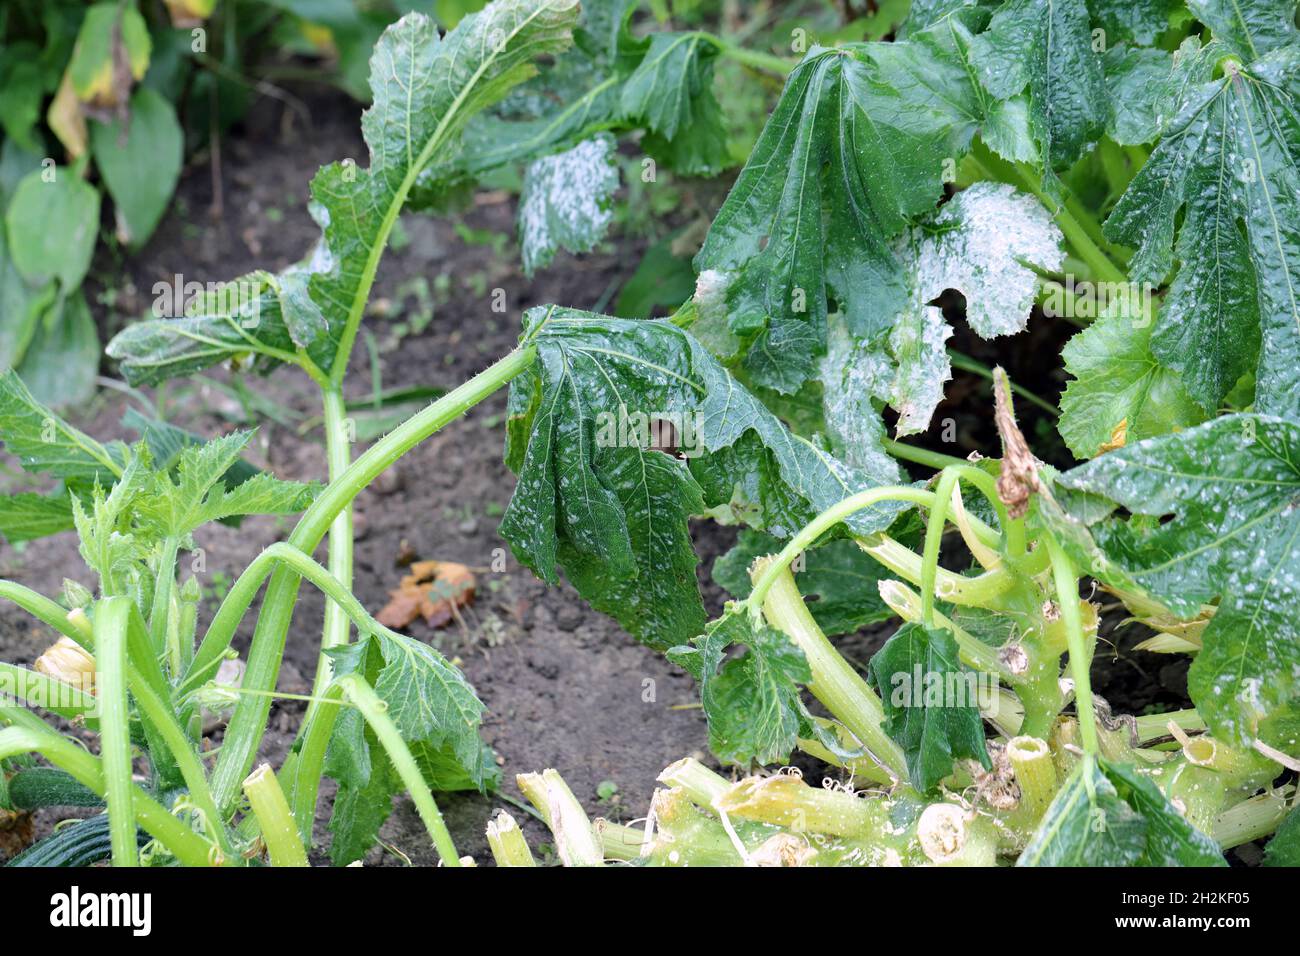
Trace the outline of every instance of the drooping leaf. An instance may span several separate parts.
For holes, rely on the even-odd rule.
[[[1061,397],[1060,433],[1070,450],[1080,458],[1093,458],[1122,426],[1129,443],[1199,424],[1205,417],[1184,388],[1178,375],[1160,364],[1150,352],[1153,321],[1126,307],[1117,307],[1069,340],[1063,351],[1066,371],[1074,376]]]
[[[1186,620],[1197,616],[1202,604],[1218,603],[1188,677],[1191,697],[1217,737],[1243,744],[1256,737],[1265,718],[1295,698],[1300,667],[1300,633],[1294,611],[1300,598],[1300,514],[1295,505],[1300,492],[1300,424],[1263,416],[1231,414],[1184,431],[1125,446],[1059,476],[1058,485],[1124,506],[1137,517],[1128,520],[1082,515],[1065,539],[1096,576],[1125,590],[1144,592]]]
[[[974,39],[973,58],[982,82],[992,95],[1004,99],[1028,90],[1030,127],[1049,168],[1062,169],[1073,163],[1099,139],[1104,131],[1109,108],[1101,58],[1094,48],[1086,0],[1007,0],[994,14],[987,29]]]
[[[854,492],[880,483],[874,476],[842,464],[813,443],[793,435],[683,330],[666,321],[617,320],[578,311],[538,308],[527,313],[525,337],[539,349],[533,371],[513,381],[507,461],[519,471],[519,481],[500,528],[521,561],[552,583],[558,566],[594,606],[615,616],[633,635],[657,648],[681,643],[701,633],[706,620],[695,577],[696,558],[688,536],[687,517],[724,506],[751,526],[787,537],[822,510]],[[856,513],[845,523],[865,535],[886,528],[902,508],[882,505]],[[656,447],[653,435],[671,431],[667,451],[679,450],[685,461]]]
[[[626,122],[645,126],[649,132],[643,144],[650,155],[666,160],[669,167],[687,175],[716,175],[727,161],[727,146],[721,108],[712,91],[713,63],[718,48],[701,33],[656,33],[651,35],[647,51],[621,88],[619,107]]]
[[[891,618],[895,614],[879,597],[878,582],[892,575],[881,564],[867,555],[852,540],[832,540],[805,553],[802,569],[796,569],[796,579],[800,591],[809,602],[809,609],[822,631],[831,636],[853,632],[872,624]],[[762,532],[746,529],[740,533],[736,546],[715,561],[712,571],[713,579],[738,600],[745,598],[752,588],[748,569],[757,557],[779,552],[785,542]]]
[[[832,50],[814,48],[795,69],[747,164],[714,221],[695,265],[714,299],[725,300],[726,328],[746,349],[745,368],[754,383],[790,395],[817,372],[817,359],[826,352],[827,314],[834,302],[857,338],[880,333],[881,315],[895,315],[908,299],[907,283],[890,243],[914,218],[932,210],[942,193],[946,170],[955,165],[980,126],[1001,130],[993,139],[1021,159],[1013,107],[998,108],[976,84],[969,68],[969,31],[952,17],[907,43],[866,44]]]
[[[870,661],[870,674],[885,708],[885,731],[904,749],[911,785],[921,792],[928,792],[953,773],[955,759],[972,758],[991,769],[976,690],[978,675],[961,664],[955,640],[949,631],[909,622],[903,624]]]
[[[589,252],[604,235],[613,217],[611,202],[619,183],[619,173],[615,164],[616,144],[611,136],[600,134],[562,153],[533,161],[526,169],[519,205],[519,229],[524,272],[531,277],[537,269],[548,266],[560,247],[575,253]]]
[[[92,151],[96,165],[117,207],[120,239],[133,247],[139,247],[149,238],[169,203],[181,169],[183,146],[183,134],[171,103],[156,91],[143,86],[131,97],[129,118],[125,123],[118,119],[105,123],[93,122],[90,128]]]
[[[1175,118],[1105,224],[1107,237],[1138,248],[1130,267],[1132,280],[1159,284],[1180,261],[1150,346],[1157,360],[1182,374],[1188,392],[1210,413],[1245,372],[1257,371],[1256,410],[1294,418],[1300,411],[1300,395],[1294,387],[1294,370],[1300,359],[1300,183],[1300,114],[1293,103],[1300,77],[1300,47],[1292,45],[1247,64],[1228,60],[1221,79],[1188,85]],[[1175,245],[1175,224],[1181,209],[1184,213]]]
[[[689,671],[700,684],[702,702],[709,726],[710,750],[724,763],[740,765],[781,763],[787,760],[805,723],[798,688],[812,679],[804,654],[784,634],[751,619],[746,610],[733,606],[690,644],[669,649],[668,658]],[[741,656],[722,661],[729,647],[742,645],[748,650]]]
[[[127,458],[127,448],[119,441],[103,444],[75,428],[40,404],[12,369],[0,374],[0,440],[28,472],[49,474],[62,479],[110,484],[121,475]]]
[[[872,402],[888,403],[899,412],[897,432],[901,435],[924,431],[943,396],[943,385],[952,375],[945,343],[952,332],[939,307],[929,304],[950,287],[966,295],[968,321],[975,332],[985,338],[1021,332],[1028,320],[1039,282],[1033,267],[1058,270],[1062,260],[1060,233],[1039,201],[1002,184],[978,183],[954,197],[935,216],[899,241],[895,255],[908,287],[906,302],[864,334],[855,334],[848,324],[831,321],[830,348],[819,369],[825,389],[825,418],[835,449],[855,464],[870,454],[878,455],[884,428]]]
[[[121,372],[132,384],[152,384],[187,375],[222,362],[249,356],[260,368],[295,360],[296,345],[288,328],[282,295],[278,294],[272,277],[256,273],[223,284],[217,295],[196,297],[185,307],[184,317],[147,319],[129,326],[110,340],[105,352],[118,361]]]

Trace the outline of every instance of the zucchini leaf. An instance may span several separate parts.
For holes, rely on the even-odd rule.
[[[382,632],[328,652],[334,662],[336,676],[362,672],[389,709],[389,713],[419,765],[423,776],[433,790],[496,789],[500,776],[492,752],[478,737],[484,707],[462,675],[431,647],[398,634]],[[379,830],[392,811],[392,797],[405,788],[384,750],[358,711],[346,707],[339,715],[329,743],[324,772],[339,784],[329,828],[333,836],[330,851],[332,863],[341,867],[361,858],[375,843]]]
[[[1125,507],[1135,516],[1127,520],[1112,516],[1086,526],[1085,507],[1074,508],[1079,518],[1065,526],[1062,538],[1100,579],[1125,591],[1146,593],[1184,619],[1195,618],[1202,604],[1218,603],[1188,677],[1191,696],[1216,736],[1245,745],[1260,734],[1261,723],[1294,701],[1300,669],[1300,631],[1294,609],[1300,605],[1300,514],[1295,505],[1300,496],[1300,424],[1264,416],[1231,414],[1184,431],[1125,446],[1059,476],[1061,487]]]
[[[987,29],[975,38],[971,53],[981,81],[993,96],[1003,99],[1028,91],[1030,128],[1045,161],[1046,172],[1067,168],[1095,144],[1103,135],[1110,108],[1101,59],[1094,47],[1088,8],[1083,0],[1009,0],[995,11]]]
[[[529,276],[549,264],[560,247],[575,253],[588,252],[601,240],[613,218],[612,197],[620,182],[616,165],[616,142],[607,134],[599,134],[567,151],[531,162],[525,172],[518,213],[521,250],[524,271]]]
[[[859,339],[879,330],[881,316],[892,316],[907,306],[909,282],[891,244],[915,218],[931,211],[942,195],[946,169],[953,167],[981,126],[992,143],[1022,159],[1027,138],[1017,135],[1016,108],[991,100],[973,79],[968,58],[969,33],[963,22],[949,18],[906,42],[860,44],[834,49],[814,48],[794,70],[746,165],[714,221],[695,262],[705,297],[726,303],[707,307],[726,315],[726,330],[744,351],[745,372],[756,385],[791,395],[818,372],[818,359],[826,350],[828,312],[833,302]]]
[[[1300,867],[1300,808],[1293,808],[1286,817],[1266,846],[1264,866]]]
[[[1061,416],[1058,425],[1061,436],[1075,456],[1085,459],[1094,457],[1120,433],[1130,443],[1196,425],[1206,417],[1183,386],[1179,375],[1161,365],[1149,351],[1153,322],[1134,316],[1130,307],[1117,305],[1087,328],[1075,335],[1064,347],[1065,370],[1073,376],[1060,399]]]
[[[1292,44],[1245,63],[1228,58],[1221,79],[1187,84],[1175,113],[1147,163],[1141,168],[1104,226],[1108,238],[1137,248],[1130,268],[1133,281],[1160,284],[1180,261],[1151,341],[1152,354],[1164,365],[1181,373],[1188,392],[1211,414],[1244,373],[1256,371],[1256,411],[1294,418],[1300,415],[1300,394],[1294,387],[1294,371],[1300,361],[1300,161],[1300,114],[1294,100],[1300,88],[1300,45]],[[1186,58],[1203,76],[1211,61],[1184,44]],[[1173,240],[1180,209],[1183,221]]]
[[[911,786],[925,794],[953,773],[955,759],[970,758],[991,770],[976,690],[976,674],[961,664],[955,640],[949,632],[910,622],[904,623],[870,661],[869,672],[885,711],[884,729],[905,753]]]
[[[1025,329],[1039,284],[1034,267],[1054,271],[1062,265],[1061,235],[1044,207],[1035,199],[1004,184],[978,183],[960,193],[896,244],[895,260],[903,267],[908,292],[904,305],[871,328],[858,332],[837,317],[831,320],[829,352],[820,364],[820,376],[825,385],[824,412],[834,451],[856,463],[878,448],[884,429],[872,400],[889,403],[899,414],[896,430],[899,436],[924,431],[943,396],[943,386],[951,377],[951,366],[945,344],[953,332],[938,306],[929,304],[950,287],[965,294],[967,319],[973,331],[987,339]]]
[[[1218,844],[1184,820],[1155,784],[1137,768],[1098,757],[1084,756],[1077,764],[1046,811],[1040,825],[1016,863],[1020,866],[1076,866],[1099,867],[1156,866],[1226,866]]]
[[[724,763],[747,767],[752,763],[769,764],[786,762],[808,722],[800,698],[800,686],[811,680],[811,673],[804,655],[785,634],[749,617],[748,611],[731,604],[724,615],[708,625],[707,631],[689,644],[669,649],[668,658],[691,673],[700,685],[701,697],[709,728],[710,750]],[[746,652],[722,662],[725,654],[731,646],[745,646]]]
[[[706,619],[695,574],[696,562],[687,527],[688,518],[714,508],[779,537],[787,537],[821,511],[854,492],[883,483],[875,475],[844,465],[815,443],[793,435],[722,368],[692,336],[668,321],[622,320],[553,307],[529,310],[525,318],[525,339],[538,347],[538,358],[531,371],[512,382],[507,461],[520,477],[500,528],[520,561],[554,584],[559,566],[592,606],[614,616],[634,637],[663,649],[701,634]],[[857,512],[845,524],[866,535],[886,528],[905,506],[890,504]],[[673,433],[665,453],[652,438],[664,422]]]

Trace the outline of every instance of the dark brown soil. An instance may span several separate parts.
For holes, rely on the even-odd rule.
[[[556,766],[592,813],[629,821],[645,811],[660,769],[687,754],[703,755],[707,736],[692,680],[657,654],[634,643],[613,621],[589,609],[570,587],[546,588],[510,557],[505,573],[480,572],[478,598],[465,614],[465,626],[435,632],[418,623],[410,630],[458,661],[489,709],[483,735],[498,753],[504,770],[504,794],[518,798],[513,774]],[[308,181],[319,165],[348,155],[364,161],[356,106],[342,98],[310,100],[309,120],[273,102],[262,102],[237,136],[222,145],[222,216],[213,219],[212,169],[202,161],[185,170],[175,206],[145,250],[122,262],[103,252],[97,262],[98,316],[107,334],[149,307],[155,282],[227,280],[255,268],[281,268],[301,256],[318,235],[306,211]],[[642,243],[627,240],[578,259],[566,257],[530,282],[520,275],[512,240],[501,251],[461,241],[452,219],[406,218],[406,242],[385,257],[374,299],[388,301],[393,317],[372,320],[383,385],[454,387],[507,351],[516,339],[521,310],[543,302],[593,308],[636,267]],[[355,592],[367,608],[378,609],[402,573],[401,555],[456,560],[486,570],[505,543],[496,532],[497,518],[513,490],[513,478],[501,462],[503,393],[425,442],[358,499]],[[276,409],[279,422],[262,422],[251,458],[282,478],[319,479],[325,475],[315,391],[300,373],[285,369],[249,385]],[[221,592],[259,550],[288,533],[288,520],[249,519],[240,530],[212,526],[200,532],[208,615]],[[1178,704],[1185,698],[1185,673],[1165,675],[1167,659],[1127,652],[1103,673],[1101,691],[1119,709]],[[0,574],[51,594],[66,575],[91,585],[71,533],[18,548],[0,545]],[[245,422],[242,407],[220,384],[229,377],[214,371],[210,380],[169,385],[164,404],[170,420],[209,436]],[[314,672],[323,604],[320,594],[304,588],[290,635],[279,690],[304,694]],[[439,799],[461,852],[489,862],[482,829],[501,798],[446,794]],[[397,341],[392,319],[402,317],[401,286],[416,276],[450,281],[426,330]],[[53,638],[13,608],[0,605],[0,659],[29,665]],[[381,836],[418,865],[435,862],[427,837],[410,801],[402,797]],[[955,388],[965,426],[959,440],[992,454],[982,423],[987,392],[963,377]],[[129,400],[105,390],[94,404],[72,416],[98,438],[122,435],[119,420]],[[504,194],[485,196],[463,219],[471,228],[513,235],[513,205]],[[278,766],[302,716],[301,703],[276,704],[262,755]],[[712,559],[728,547],[734,532],[710,524],[698,527],[702,582],[713,611],[723,599],[707,578]],[[847,641],[849,657],[863,664],[891,628]],[[366,347],[360,347],[352,371],[353,394],[367,395],[371,375]],[[1143,672],[1156,675],[1169,693],[1147,698],[1148,681],[1131,679]],[[505,289],[510,312],[502,316],[489,308],[493,289]],[[530,818],[525,825],[534,848],[547,841],[546,831]],[[332,793],[326,789],[318,819],[322,846]],[[377,848],[366,863],[401,863],[399,855]],[[605,780],[617,784],[617,797],[601,802],[596,788]],[[245,651],[255,615],[250,614],[235,645]],[[43,810],[36,822],[44,833],[61,815]]]

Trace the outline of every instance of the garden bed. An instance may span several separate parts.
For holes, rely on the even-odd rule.
[[[503,764],[503,794],[518,799],[514,773],[558,767],[590,813],[626,821],[645,811],[660,769],[684,755],[707,756],[707,732],[692,679],[660,654],[636,643],[611,619],[591,609],[568,585],[548,588],[516,562],[495,528],[515,484],[502,459],[503,392],[418,447],[358,499],[354,593],[371,612],[382,606],[412,558],[461,561],[478,571],[478,595],[459,624],[435,631],[417,620],[408,633],[434,644],[460,665],[488,708],[482,733]],[[221,143],[221,217],[214,219],[211,163],[199,159],[185,170],[175,206],[144,250],[119,264],[101,250],[93,275],[101,292],[94,310],[106,337],[149,307],[155,282],[219,280],[261,267],[279,269],[296,260],[319,234],[306,212],[306,184],[319,165],[344,156],[363,156],[356,104],[340,95],[307,96],[305,114],[272,99],[261,102],[235,137]],[[507,351],[517,338],[522,309],[550,302],[595,309],[632,273],[646,243],[622,238],[586,257],[563,256],[531,281],[521,274],[514,245],[468,244],[449,218],[406,217],[406,242],[385,257],[373,299],[390,303],[391,316],[372,323],[384,389],[411,386],[453,387]],[[283,479],[312,480],[325,475],[315,394],[297,370],[287,369],[247,383],[284,420],[263,424],[250,458]],[[1186,660],[1127,650],[1147,632],[1133,626],[1101,637],[1118,643],[1094,664],[1096,690],[1119,711],[1186,707]],[[1065,324],[1036,321],[1024,333],[989,344],[971,337],[959,321],[957,345],[988,364],[1007,364],[1013,379],[1054,402],[1063,382],[1058,356]],[[264,547],[286,536],[291,520],[248,518],[239,530],[213,525],[200,531],[206,618],[216,606],[215,595]],[[986,383],[959,370],[929,433],[935,448],[947,417],[955,420],[958,452],[998,453]],[[44,590],[67,575],[94,584],[77,555],[76,535],[66,533],[17,548],[0,544],[4,576]],[[229,429],[243,411],[234,396],[201,380],[169,385],[168,415],[173,422],[209,437]],[[307,694],[316,661],[324,599],[312,588],[300,595],[278,688],[283,692]],[[501,798],[460,794],[439,797],[459,851],[490,862],[482,828]],[[28,666],[54,638],[12,606],[0,604],[0,659]],[[407,796],[402,794],[381,838],[418,865],[437,862],[427,834]],[[132,398],[102,389],[93,405],[69,417],[96,437],[131,437],[119,423]],[[451,280],[426,329],[398,338],[392,331],[401,314],[421,308],[408,294],[410,279]],[[719,612],[725,596],[707,576],[713,559],[733,543],[734,531],[708,522],[696,525],[702,584],[710,613]],[[505,193],[487,193],[462,220],[477,235],[514,233],[514,198]],[[293,738],[306,705],[284,700],[275,705],[261,755],[278,767]],[[896,626],[892,622],[837,642],[859,670]],[[372,371],[366,348],[354,353],[350,395],[363,396]],[[525,828],[534,847],[550,839],[546,829],[529,817]],[[507,314],[492,313],[488,296],[496,287],[506,290]],[[37,820],[42,834],[67,812],[43,810]],[[365,862],[399,864],[401,857],[380,847]],[[254,619],[249,615],[235,645],[245,651]],[[505,572],[490,571],[497,548],[507,554]],[[318,843],[326,843],[324,811],[317,816]],[[1030,436],[1036,413],[1024,408]]]

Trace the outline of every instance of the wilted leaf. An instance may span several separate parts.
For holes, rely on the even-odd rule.
[[[443,627],[459,617],[458,609],[470,603],[475,595],[476,582],[474,576],[465,565],[453,562],[431,560],[416,562],[410,566],[410,573],[402,577],[398,588],[389,592],[390,600],[375,618],[387,627],[402,628],[408,626],[420,615],[430,627]]]

